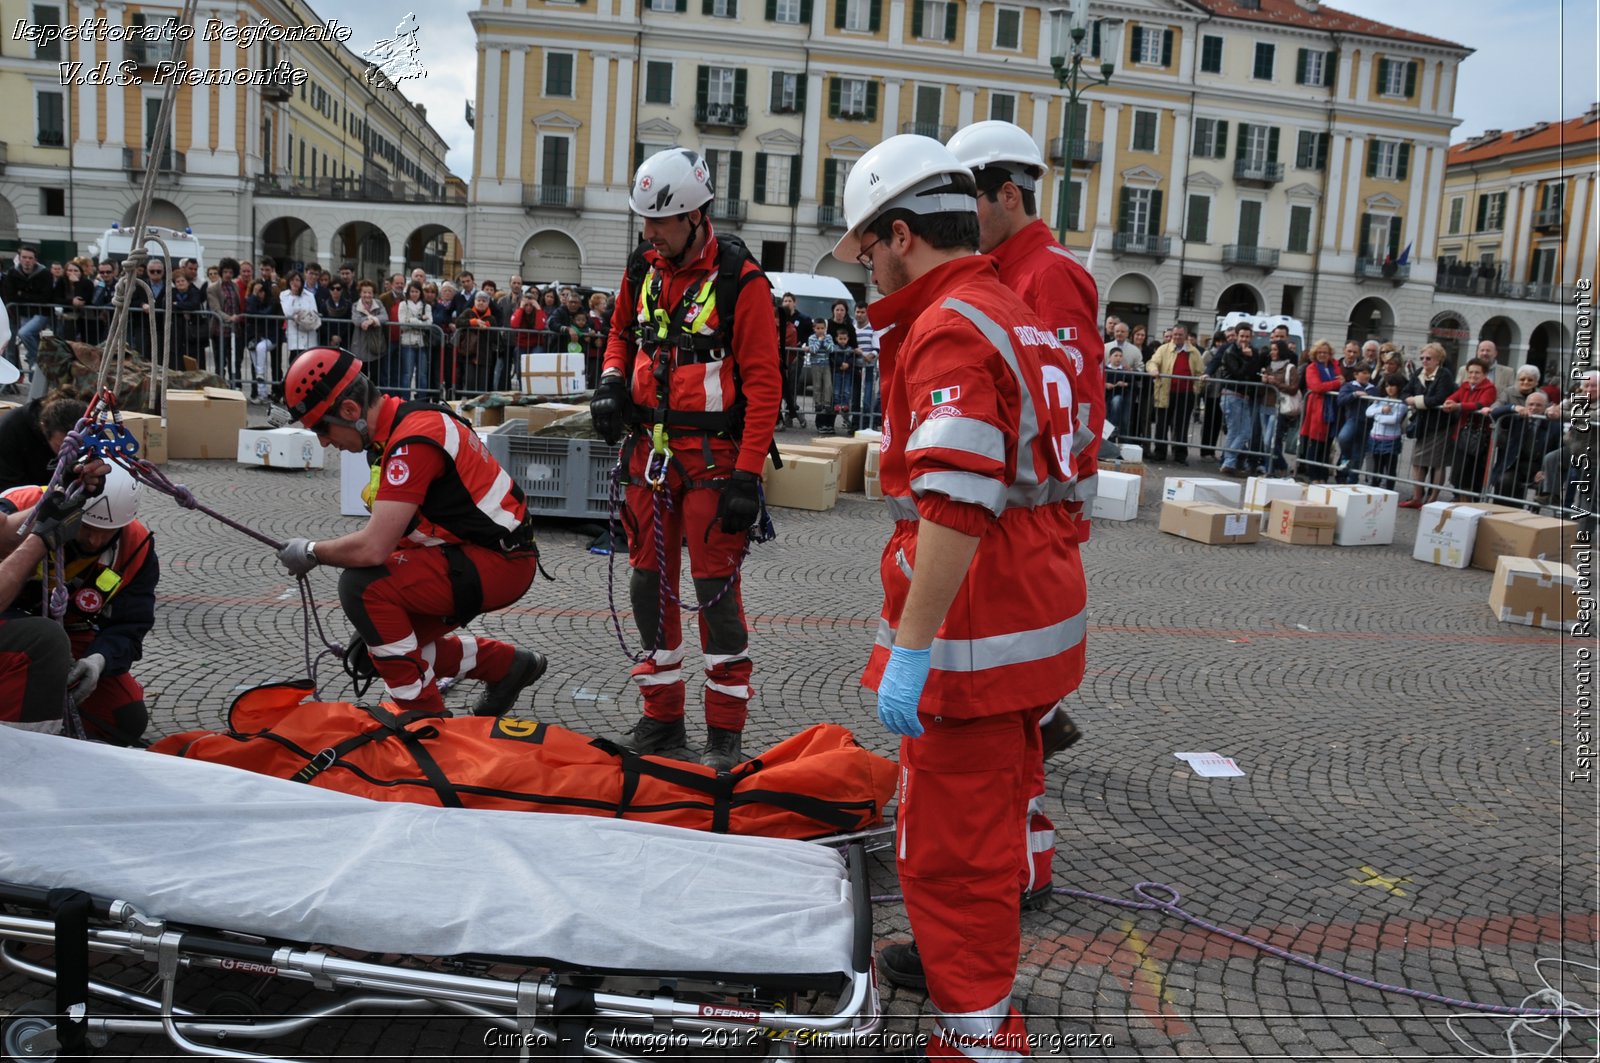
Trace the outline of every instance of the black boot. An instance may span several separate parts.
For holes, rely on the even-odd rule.
[[[714,727],[708,727],[708,738],[705,750],[701,757],[702,765],[712,767],[719,771],[728,771],[744,761],[741,750],[742,732]]]
[[[672,721],[663,721],[642,715],[633,728],[617,744],[637,754],[657,754],[677,759],[689,759],[690,753],[688,746],[684,722],[682,718]]]
[[[475,716],[498,717],[512,708],[519,694],[542,676],[547,667],[547,660],[543,655],[533,651],[516,650],[513,662],[505,677],[487,684],[472,711]]]
[[[897,987],[926,991],[927,985],[924,969],[916,942],[886,945],[878,955],[877,970],[884,980]]]

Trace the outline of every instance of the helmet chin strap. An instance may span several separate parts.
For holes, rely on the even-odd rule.
[[[678,254],[666,259],[673,267],[680,267],[691,249],[697,242],[701,226],[705,219],[705,212],[703,208],[698,208],[702,219],[690,223],[688,236],[682,249]]]

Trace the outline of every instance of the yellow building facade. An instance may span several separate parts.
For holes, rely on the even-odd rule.
[[[1156,327],[1182,319],[1209,331],[1217,314],[1235,310],[1301,317],[1314,335],[1424,339],[1431,316],[1434,228],[1451,130],[1457,68],[1468,48],[1360,19],[1308,0],[1139,0],[1089,5],[1092,20],[1121,19],[1124,27],[1110,85],[1089,89],[1074,121],[1070,194],[1062,181],[1064,97],[1049,60],[1063,49],[1065,5],[1007,0],[514,0],[474,11],[480,60],[477,164],[472,190],[470,252],[488,270],[613,285],[638,234],[625,205],[631,171],[644,154],[677,144],[704,152],[715,173],[714,224],[738,231],[767,268],[835,274],[865,290],[870,278],[828,256],[843,226],[842,191],[851,166],[869,147],[898,132],[918,132],[944,139],[971,121],[1003,117],[1030,131],[1052,165],[1040,212],[1067,240],[1092,266],[1106,308]],[[1088,41],[1098,70],[1098,31]]]
[[[418,205],[455,203],[451,230],[465,229],[460,190],[450,191],[444,144],[423,113],[390,86],[373,82],[356,51],[370,46],[296,0],[238,0],[202,5],[192,24],[178,25],[181,6],[175,2],[44,3],[0,0],[0,16],[8,30],[0,47],[0,93],[17,104],[0,115],[5,171],[0,177],[0,249],[24,240],[40,244],[43,259],[57,261],[88,247],[113,223],[128,224],[146,170],[158,171],[153,223],[194,230],[211,262],[224,255],[265,255],[281,262],[355,260],[373,276],[405,263],[408,244],[422,252],[449,243],[419,215]],[[168,81],[177,84],[163,151],[151,150]]]
[[[1467,348],[1480,339],[1494,339],[1510,364],[1531,363],[1550,373],[1560,372],[1570,357],[1574,336],[1575,301],[1579,280],[1594,281],[1596,266],[1596,175],[1600,170],[1600,107],[1598,103],[1582,116],[1563,121],[1541,122],[1516,131],[1489,130],[1450,148],[1438,219],[1435,316],[1431,330],[1439,340]]]

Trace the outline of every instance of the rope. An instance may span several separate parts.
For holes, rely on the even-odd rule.
[[[1539,991],[1526,998],[1520,1006],[1481,1003],[1386,983],[1347,972],[1290,951],[1239,931],[1234,931],[1187,911],[1178,904],[1182,897],[1177,889],[1165,883],[1141,881],[1132,888],[1139,901],[1065,887],[1055,887],[1052,893],[1135,911],[1153,911],[1179,918],[1185,922],[1240,944],[1244,944],[1284,961],[1379,992],[1401,995],[1489,1015],[1513,1016],[1521,1019],[1600,1019],[1600,1010],[1573,1006],[1560,996],[1560,1005],[1548,1008],[1527,1008],[1526,999],[1554,999]],[[872,895],[872,903],[904,902],[903,894]]]
[[[758,484],[759,523],[749,531],[733,570],[713,597],[699,606],[685,604],[665,576],[664,563],[666,556],[664,511],[670,511],[672,504],[669,492],[665,488],[667,472],[663,467],[659,484],[653,485],[653,539],[657,561],[658,603],[654,646],[661,649],[664,637],[664,619],[669,601],[691,615],[711,608],[723,599],[742,578],[742,567],[753,544],[771,541],[775,536],[775,529],[765,506],[764,494]],[[607,525],[611,548],[607,568],[607,592],[611,623],[623,654],[636,665],[651,659],[654,651],[642,647],[638,652],[630,650],[623,632],[615,600],[615,560],[617,549],[617,515],[621,506],[621,487],[624,459],[630,444],[625,442],[610,473],[608,490],[609,508]]]

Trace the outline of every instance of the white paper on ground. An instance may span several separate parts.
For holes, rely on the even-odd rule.
[[[1204,777],[1242,777],[1246,774],[1240,769],[1232,758],[1224,757],[1214,752],[1177,752],[1173,756],[1188,763],[1197,775]]]

